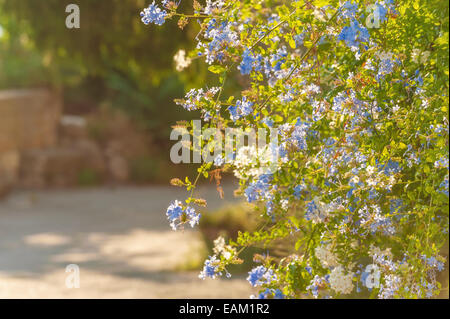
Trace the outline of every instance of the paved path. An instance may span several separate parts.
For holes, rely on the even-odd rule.
[[[130,187],[29,192],[15,192],[0,204],[0,298],[245,298],[254,293],[244,278],[203,281],[197,278],[198,272],[182,272],[176,271],[186,258],[195,258],[202,244],[196,231],[174,232],[170,230],[164,212],[172,199],[184,199],[185,192],[178,188],[153,186],[144,188]],[[225,187],[225,200],[220,200],[213,186],[206,186],[199,189],[199,193],[208,200],[209,209],[214,209],[233,200],[232,187]],[[65,269],[68,264],[77,264],[80,269],[80,289],[67,289],[65,282],[67,275]]]

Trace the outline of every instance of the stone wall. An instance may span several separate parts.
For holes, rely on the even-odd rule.
[[[94,185],[105,182],[110,183],[127,183],[131,175],[139,177],[138,181],[142,181],[144,176],[157,176],[156,167],[151,161],[149,148],[151,141],[147,133],[139,131],[127,116],[109,108],[100,108],[91,114],[80,116],[67,115],[62,114],[62,102],[58,95],[47,90],[9,90],[0,92],[0,198],[13,187],[25,188],[73,187]]]
[[[35,90],[16,90],[0,91],[0,154],[9,151],[17,150],[19,151],[45,148],[55,146],[57,142],[57,132],[62,109],[61,105],[61,101],[58,96],[46,90],[37,89]]]
[[[55,146],[58,140],[58,130],[62,109],[62,102],[58,95],[48,90],[42,89],[34,89],[30,90],[12,90],[0,91],[0,195],[6,192],[10,185],[15,183],[19,173],[20,157],[23,152],[38,149],[43,149]]]

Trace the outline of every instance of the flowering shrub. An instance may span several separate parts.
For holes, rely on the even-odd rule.
[[[220,155],[212,162],[202,163],[195,181],[174,179],[171,184],[186,187],[190,194],[184,202],[174,201],[166,212],[174,230],[202,222],[194,206],[207,204],[194,196],[199,177],[213,177],[220,182],[220,173],[233,170],[240,183],[239,193],[255,206],[255,212],[261,220],[261,228],[255,232],[241,232],[236,240],[226,244],[221,238],[214,254],[205,263],[199,278],[230,276],[227,265],[242,262],[238,255],[247,247],[254,245],[268,247],[281,239],[285,244],[283,254],[255,256],[255,267],[248,275],[250,285],[261,288],[259,298],[341,297],[345,295],[386,298],[421,298],[437,296],[441,288],[435,277],[444,268],[445,258],[439,254],[448,236],[449,180],[448,160],[448,4],[443,1],[358,1],[208,0],[202,4],[194,0],[192,13],[177,12],[180,1],[154,2],[141,13],[142,22],[160,25],[176,17],[181,28],[190,22],[200,24],[196,48],[186,56],[183,51],[176,59],[186,68],[193,59],[203,59],[218,77],[218,87],[193,89],[177,103],[187,109],[200,111],[206,126],[222,130],[231,126],[256,129],[278,127],[278,137],[276,169],[268,173],[257,168],[261,164],[253,149],[239,150],[229,162]],[[227,92],[227,77],[240,77],[243,91]],[[193,124],[181,123],[184,129],[191,130]]]

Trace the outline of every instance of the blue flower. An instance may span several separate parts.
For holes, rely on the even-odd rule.
[[[252,72],[253,66],[254,58],[252,57],[251,52],[247,49],[246,48],[243,54],[243,59],[241,63],[238,67],[242,75],[250,74],[251,70]]]
[[[222,274],[219,270],[218,272],[219,264],[220,264],[219,259],[218,261],[215,255],[211,256],[205,261],[203,269],[199,274],[199,278],[204,280],[208,277],[214,279],[218,276],[221,276]]]
[[[214,18],[209,21],[204,37],[210,40],[210,43],[205,43],[199,42],[198,47],[204,49],[206,57],[206,63],[211,64],[216,60],[222,61],[224,57],[223,51],[226,50],[229,45],[233,46],[239,43],[239,37],[237,33],[231,30],[232,24],[225,21],[220,23]]]
[[[306,266],[305,269],[311,276],[312,274],[312,268],[310,266]]]
[[[265,283],[269,283],[276,278],[276,277],[271,269],[267,269],[263,266],[258,266],[250,271],[248,276],[247,279],[252,286],[255,287],[259,285],[261,285]]]
[[[446,195],[449,196],[449,176],[447,175],[444,179],[439,186],[438,192],[442,193]]]
[[[435,161],[434,166],[436,168],[444,168],[448,169],[449,167],[449,161],[448,157],[442,156],[439,160]]]
[[[202,214],[196,213],[195,209],[189,206],[187,206],[184,210],[181,201],[176,200],[170,204],[167,210],[166,215],[169,221],[170,221],[170,225],[173,230],[177,230],[180,226],[188,222],[192,228],[193,227],[198,224]]]
[[[308,290],[310,290],[314,298],[318,298],[319,294],[319,288],[323,287],[324,286],[328,280],[329,275],[325,276],[325,278],[319,277],[318,275],[314,275],[316,276],[311,280],[310,285],[305,288]]]
[[[308,202],[306,206],[306,210],[305,217],[306,220],[311,220],[313,215],[314,215],[317,210],[318,212],[318,208],[316,204],[313,199],[313,201]]]
[[[427,258],[426,255],[422,255],[421,258],[423,260],[427,263],[427,265],[433,268],[435,268],[439,271],[442,271],[444,268],[444,263],[440,261],[435,257],[434,256]]]
[[[230,113],[231,117],[232,120],[235,121],[239,119],[252,113],[253,111],[253,107],[252,109],[253,104],[252,102],[247,100],[244,96],[242,100],[238,100],[234,106],[230,106],[228,109]]]
[[[381,5],[377,3],[375,6],[377,7],[375,9],[377,17],[381,23],[385,22],[387,19],[386,14],[387,16],[388,10],[388,8]]]
[[[345,41],[346,45],[349,47],[358,47],[361,42],[368,42],[370,37],[368,31],[365,27],[359,25],[358,21],[354,20],[352,20],[349,26],[344,27],[341,32],[338,36],[338,40],[342,40]]]
[[[140,14],[142,22],[147,25],[150,23],[153,23],[157,25],[161,25],[164,24],[167,13],[165,10],[161,10],[155,3],[155,1],[153,1],[153,2],[149,7],[144,9]]]
[[[345,19],[354,19],[358,8],[358,5],[349,1],[346,1],[341,7],[339,17]]]
[[[262,123],[266,125],[270,128],[272,128],[274,125],[274,121],[272,119],[268,118],[265,118],[261,120],[261,124]]]
[[[403,200],[398,198],[396,199],[391,199],[390,202],[390,211],[391,215],[393,213],[399,212],[403,205]]]
[[[401,170],[400,165],[399,163],[395,161],[389,160],[381,169],[381,170],[386,176],[390,176],[394,174],[399,173]],[[381,166],[380,164],[379,166]]]
[[[294,187],[294,195],[297,199],[301,199],[302,197],[302,192],[307,188],[303,185],[298,185]]]
[[[271,188],[271,184],[269,183],[271,179],[271,175],[266,174],[262,174],[264,175],[259,176],[258,180],[257,180],[253,182],[248,186],[244,192],[248,202],[250,203],[257,200],[263,199],[268,197]]]
[[[189,223],[192,228],[196,225],[198,225],[200,220],[201,214],[197,213],[196,212],[194,208],[188,206],[185,211],[187,219],[189,220]]]
[[[180,218],[183,212],[183,209],[181,205],[181,202],[177,200],[176,200],[170,204],[167,210],[166,214],[169,220],[172,221],[177,219]]]
[[[291,134],[291,139],[287,139],[294,144],[298,149],[302,150],[306,150],[308,148],[307,141],[308,134],[312,132],[308,129],[310,129],[311,125],[310,123],[304,122],[299,119],[297,119],[297,121]]]
[[[277,299],[284,299],[284,295],[280,289],[276,289],[275,291],[274,298]]]

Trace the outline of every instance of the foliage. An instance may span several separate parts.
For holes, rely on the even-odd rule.
[[[254,214],[254,209],[253,205],[245,203],[230,205],[209,213],[204,213],[202,217],[202,221],[199,226],[200,231],[207,248],[207,252],[210,254],[214,254],[214,250],[217,242],[222,240],[236,240],[240,230],[252,232],[256,230],[259,222]],[[250,247],[241,253],[240,258],[242,260],[242,264],[233,265],[229,267],[229,271],[235,273],[249,271],[252,267],[252,258],[254,254],[260,254],[265,252],[265,250],[257,247]]]
[[[207,70],[199,63],[192,63],[192,73],[175,73],[173,58],[180,46],[188,46],[198,27],[194,25],[186,28],[184,32],[179,32],[176,25],[165,25],[156,29],[147,27],[134,18],[146,1],[142,0],[106,0],[102,1],[90,0],[48,0],[44,1],[30,0],[0,0],[0,88],[42,86],[63,87],[65,104],[69,112],[78,114],[83,110],[91,111],[103,103],[108,103],[127,112],[138,123],[150,132],[162,144],[166,143],[171,121],[192,117],[186,112],[177,112],[172,100],[183,93],[186,83],[207,80]],[[68,14],[65,10],[66,6],[74,2],[80,7],[80,29],[67,29],[64,23]],[[166,105],[165,112],[160,112]]]
[[[192,90],[178,103],[188,110],[200,110],[206,126],[222,129],[233,126],[247,128],[278,127],[280,142],[277,149],[276,171],[268,174],[255,173],[242,163],[248,163],[237,156],[228,165],[216,160],[220,169],[212,169],[213,162],[203,164],[195,181],[174,179],[173,184],[186,187],[190,194],[184,202],[174,201],[166,212],[173,228],[181,228],[187,223],[194,227],[200,220],[193,205],[205,203],[193,195],[200,176],[219,176],[222,170],[233,170],[240,181],[240,191],[248,201],[262,203],[263,209],[255,212],[263,226],[255,232],[241,232],[235,241],[218,243],[214,254],[205,263],[200,278],[230,276],[227,266],[241,262],[239,254],[248,247],[290,238],[292,244],[283,257],[263,256],[257,260],[261,263],[249,273],[249,284],[261,287],[260,298],[341,297],[345,295],[387,298],[421,298],[437,296],[441,288],[436,273],[443,270],[445,260],[439,253],[448,236],[448,3],[443,1],[329,1],[278,1],[274,0],[208,1],[204,5],[194,0],[194,13],[182,13],[174,1],[163,1],[160,6],[154,3],[141,14],[142,22],[160,24],[179,17],[178,25],[185,26],[190,20],[201,21],[201,33],[196,37],[198,45],[189,58],[205,58],[211,72],[218,75],[219,86],[213,88]],[[242,77],[240,90],[227,87],[227,78]]]

